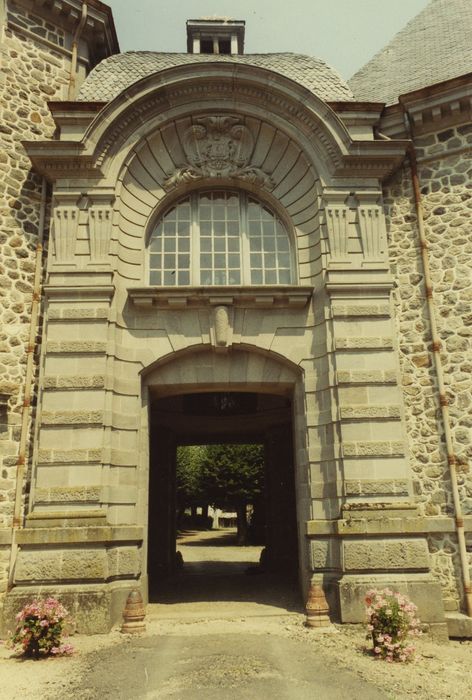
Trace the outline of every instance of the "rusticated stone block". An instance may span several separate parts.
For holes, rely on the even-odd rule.
[[[38,462],[47,464],[52,463],[60,463],[62,464],[77,463],[98,462],[102,461],[102,449],[92,449],[88,450],[84,449],[64,450],[39,449],[38,452]]]
[[[38,551],[21,549],[19,553],[15,573],[15,579],[16,583],[29,582],[43,582],[63,580],[105,580],[108,574],[107,561],[105,550],[101,548],[92,548],[88,549],[73,549]]]
[[[345,420],[353,419],[380,418],[378,419],[393,418],[401,418],[401,411],[400,406],[381,406],[369,405],[365,406],[361,405],[352,405],[350,406],[342,406],[340,410],[341,418]]]
[[[332,304],[332,312],[334,317],[367,317],[371,316],[384,317],[390,317],[390,306],[381,304],[379,305],[373,304],[369,305],[365,304],[351,305]]]
[[[407,496],[409,493],[407,480],[395,480],[378,480],[374,481],[360,480],[346,480],[344,486],[345,495],[354,497],[367,496]]]
[[[344,565],[346,571],[405,570],[420,570],[429,568],[429,556],[426,539],[414,538],[416,539],[403,539],[348,541],[344,541]]]
[[[37,488],[35,491],[35,503],[80,503],[84,502],[95,503],[100,500],[100,487],[86,487],[78,486],[74,487],[71,486],[67,487]]]
[[[334,539],[317,539],[310,542],[311,565],[313,570],[322,569],[338,568],[340,565],[340,542]]]
[[[83,341],[49,341],[47,344],[47,349],[48,353],[102,353],[106,351],[107,344],[103,342],[85,340]]]
[[[403,442],[391,441],[364,441],[360,442],[345,442],[342,446],[342,451],[344,456],[400,456],[404,455],[405,447]]]
[[[139,550],[135,547],[112,547],[107,550],[108,565],[109,577],[136,576],[140,570],[140,561]]]
[[[347,350],[387,348],[387,349],[392,348],[393,342],[391,337],[383,337],[353,336],[348,337],[335,337],[335,345],[336,349]]]
[[[44,387],[48,389],[69,389],[104,388],[105,384],[105,377],[102,375],[94,375],[90,376],[82,375],[76,376],[70,375],[72,376],[61,375],[63,376],[49,376],[44,378]]]
[[[41,422],[45,425],[62,425],[73,424],[77,425],[84,424],[101,424],[103,421],[103,411],[87,411],[43,411],[41,415]]]

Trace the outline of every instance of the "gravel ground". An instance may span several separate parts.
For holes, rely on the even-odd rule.
[[[116,628],[110,634],[90,637],[76,636],[71,640],[76,650],[74,656],[36,661],[19,659],[6,646],[0,646],[0,697],[4,700],[23,697],[33,700],[165,700],[203,700],[241,698],[246,700],[323,698],[365,700],[372,698],[434,700],[469,698],[472,687],[472,641],[451,641],[445,645],[438,645],[425,638],[419,640],[416,660],[410,664],[389,664],[372,658],[365,650],[365,632],[360,626],[334,626],[326,633],[303,627],[304,616],[297,611],[292,591],[284,594],[274,584],[269,595],[264,576],[231,576],[240,596],[233,596],[231,586],[225,589],[225,600],[217,599],[216,588],[205,596],[201,591],[214,584],[220,586],[224,578],[217,566],[218,561],[233,561],[233,575],[239,562],[242,569],[257,558],[256,548],[221,547],[206,534],[201,550],[185,551],[195,544],[181,542],[188,572],[195,563],[194,576],[188,576],[189,586],[180,590],[178,604],[164,595],[158,603],[148,606],[147,631],[136,638],[125,637]],[[210,548],[213,567],[210,577],[203,575],[201,561]],[[251,588],[265,594],[251,597]]]

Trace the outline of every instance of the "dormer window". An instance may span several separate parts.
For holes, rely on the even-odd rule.
[[[206,18],[197,20],[187,20],[187,47],[189,53],[198,54],[216,54],[231,55],[244,53],[244,42],[245,22],[223,18]]]

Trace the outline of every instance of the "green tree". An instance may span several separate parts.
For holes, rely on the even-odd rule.
[[[247,506],[256,501],[262,492],[264,476],[264,458],[262,445],[248,444],[229,444],[224,445],[209,445],[205,447],[200,485],[209,502],[217,507],[237,511],[237,540],[239,544],[245,544],[247,537]]]

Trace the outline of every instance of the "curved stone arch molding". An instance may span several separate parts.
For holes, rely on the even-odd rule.
[[[264,392],[264,385],[267,393],[274,393],[273,389],[268,390],[268,386],[274,387],[278,385],[279,389],[276,393],[290,394],[298,382],[303,381],[304,369],[288,358],[276,352],[245,343],[234,346],[230,353],[223,355],[218,354],[211,345],[204,344],[192,345],[160,357],[139,372],[144,386],[154,386],[158,383],[160,396],[182,393],[179,387],[186,386],[198,387],[198,392],[215,391],[215,386],[220,386],[222,391],[245,391],[244,386],[250,384],[260,387],[259,391]],[[196,355],[201,361],[203,354],[208,359],[210,371],[204,381],[200,372],[201,362],[195,363]],[[162,381],[165,373],[169,376],[167,382]],[[231,375],[222,373],[223,366]],[[212,373],[211,368],[218,371]],[[237,381],[238,377],[245,381]],[[246,371],[249,365],[250,373]],[[262,375],[256,373],[262,370]]]
[[[213,108],[227,109],[240,113],[250,110],[258,110],[274,122],[278,120],[300,145],[327,184],[333,184],[338,179],[367,177],[372,179],[384,177],[402,162],[407,142],[387,141],[352,141],[342,121],[331,107],[311,92],[294,81],[269,70],[254,67],[219,63],[207,65],[203,76],[201,63],[170,68],[142,79],[125,90],[99,112],[87,130],[81,142],[55,141],[23,143],[37,170],[51,180],[69,179],[73,173],[83,181],[100,179],[102,185],[110,186],[132,148],[144,135],[157,128],[170,117],[175,118],[179,109],[190,113],[194,112],[196,103],[205,103]]]
[[[173,119],[169,119],[153,132],[144,136],[128,155],[118,178],[115,203],[117,234],[120,245],[125,249],[143,252],[144,237],[149,235],[155,221],[172,203],[195,189],[222,187],[244,190],[266,203],[278,214],[293,237],[293,250],[295,269],[300,277],[298,249],[298,240],[305,236],[304,247],[317,245],[316,237],[319,233],[318,211],[323,186],[313,166],[309,161],[302,147],[283,130],[260,115],[215,110],[200,112],[191,116],[184,112]],[[272,179],[272,188],[268,189],[239,177],[203,177],[189,182],[184,179],[173,188],[165,188],[165,181],[169,173],[178,171],[186,155],[183,146],[187,132],[204,120],[214,119],[226,119],[249,132],[251,140],[251,153],[245,156],[246,162],[269,174]],[[141,276],[146,272],[141,264],[139,268]]]
[[[107,172],[107,161],[113,160],[116,155],[136,140],[136,134],[157,127],[163,120],[163,115],[180,106],[191,113],[195,111],[195,102],[223,101],[228,109],[238,112],[250,105],[260,108],[261,114],[277,116],[306,138],[306,147],[309,151],[315,141],[318,148],[318,161],[321,167],[328,163],[333,168],[341,165],[343,156],[349,154],[351,141],[345,126],[332,109],[314,94],[290,79],[268,70],[249,66],[235,66],[220,64],[206,64],[203,77],[201,64],[188,65],[170,68],[137,81],[103,108],[86,133],[83,140],[84,154],[92,156],[96,166]]]

